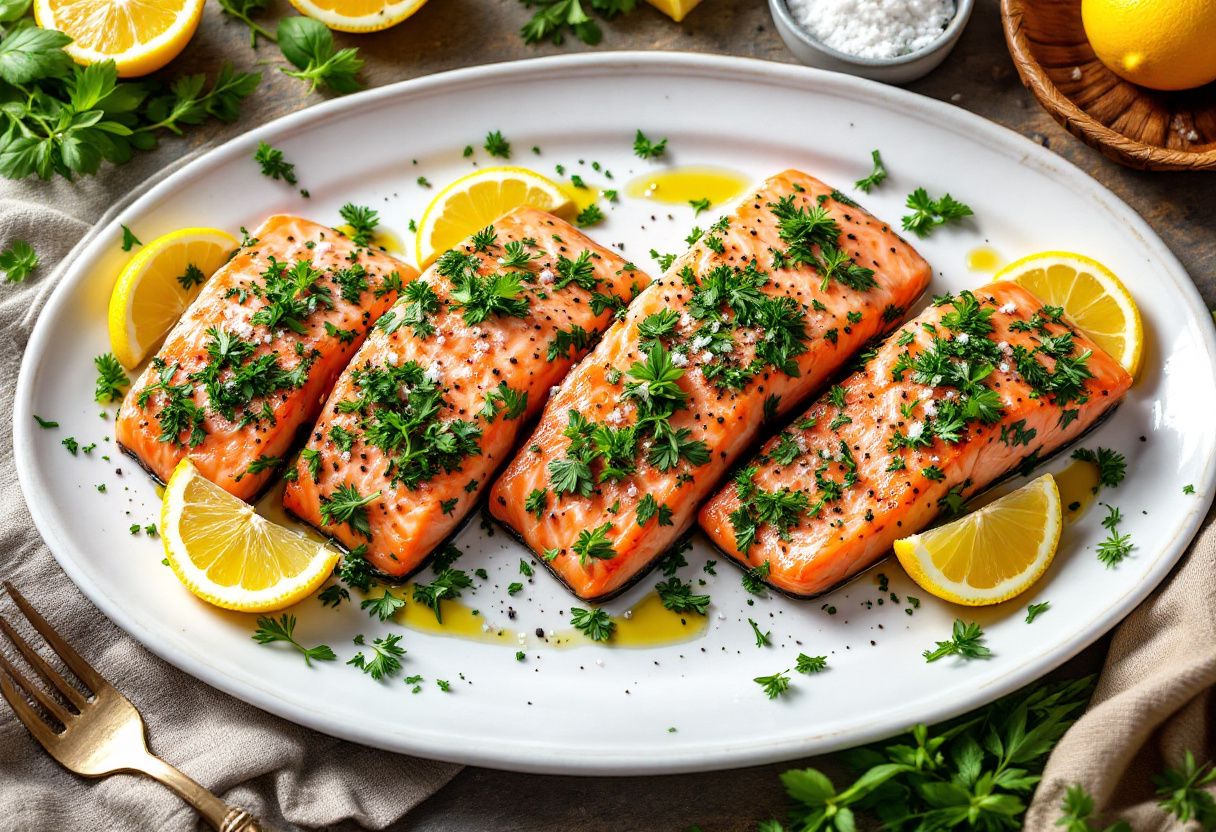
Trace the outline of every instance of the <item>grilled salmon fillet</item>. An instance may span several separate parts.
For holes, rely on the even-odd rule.
[[[493,488],[489,506],[494,516],[512,529],[578,597],[602,601],[623,589],[694,523],[696,508],[765,423],[799,405],[871,338],[893,327],[930,281],[930,266],[886,225],[825,184],[804,173],[790,169],[771,178],[710,229],[639,297],[549,401],[533,436]]]
[[[770,440],[700,512],[699,524],[721,550],[777,589],[801,597],[823,593],[889,554],[894,540],[921,531],[939,515],[958,512],[963,501],[1014,470],[1030,470],[1038,460],[1076,438],[1119,402],[1133,382],[1127,372],[1065,319],[1060,308],[1048,307],[1014,282],[997,282],[975,291],[941,299],[886,340],[864,368],[834,387],[786,430]]]
[[[431,551],[457,530],[550,392],[636,292],[648,284],[648,277],[562,220],[533,208],[514,210],[442,256],[417,281],[405,287],[402,299],[384,316],[338,382],[285,490],[284,505],[289,511],[360,554],[387,576],[404,577],[419,567]]]
[[[251,500],[267,485],[302,429],[312,425],[336,379],[379,316],[392,304],[403,282],[416,278],[416,270],[386,255],[361,245],[328,227],[297,217],[279,215],[268,218],[209,280],[125,398],[116,423],[116,442],[162,482],[166,481],[178,463],[188,455],[203,475],[239,498]]]

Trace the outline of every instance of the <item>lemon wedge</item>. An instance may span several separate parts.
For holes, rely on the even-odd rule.
[[[1084,255],[1061,251],[1048,251],[1027,256],[1010,264],[997,273],[995,280],[1012,280],[1030,291],[1046,304],[1062,307],[1069,318],[1132,375],[1136,375],[1143,357],[1144,333],[1140,313],[1131,295],[1114,273],[1100,263]]]
[[[35,21],[43,28],[60,31],[74,39],[64,49],[77,63],[88,64],[109,60],[114,60],[120,78],[145,75],[163,67],[183,50],[197,29],[204,5],[204,0],[73,0],[34,0]]]
[[[533,171],[521,167],[499,166],[481,169],[456,180],[438,193],[425,210],[419,223],[416,238],[417,265],[424,270],[440,254],[452,248],[469,235],[488,225],[510,210],[525,205],[562,216],[571,215],[574,203],[559,184]]]
[[[925,591],[953,603],[976,606],[1000,603],[1022,593],[1037,581],[1050,564],[1057,550],[1062,526],[1061,500],[1054,478],[1047,474],[957,520],[895,542],[893,550],[909,576]]]
[[[290,0],[292,5],[303,15],[316,19],[332,30],[355,33],[375,32],[395,26],[410,17],[424,5],[427,0],[338,0]]]
[[[218,607],[245,612],[267,612],[282,609],[310,595],[329,577],[340,556],[338,552],[299,533],[277,525],[255,513],[253,508],[203,477],[189,459],[183,459],[170,478],[163,495],[160,531],[169,565],[191,593]]]
[[[142,248],[121,271],[110,298],[108,313],[108,323],[112,352],[126,368],[135,368],[156,348],[199,292],[204,282],[225,263],[240,243],[229,233],[215,228],[187,228],[163,235]]]
[[[673,21],[678,22],[682,21],[702,0],[647,0],[650,4],[664,13],[671,17]]]

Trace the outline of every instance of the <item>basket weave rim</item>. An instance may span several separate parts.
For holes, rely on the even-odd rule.
[[[1024,28],[1023,20],[1028,2],[1024,0],[1001,0],[1002,23],[1008,47],[1020,77],[1042,106],[1071,133],[1086,143],[1133,167],[1157,170],[1216,170],[1216,149],[1193,151],[1166,148],[1141,142],[1106,126],[1079,107],[1056,87],[1031,50]]]

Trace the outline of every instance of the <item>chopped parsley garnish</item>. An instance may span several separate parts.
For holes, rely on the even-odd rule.
[[[126,224],[120,224],[122,231],[121,247],[124,252],[130,251],[136,246],[142,246],[142,242],[138,238]]]
[[[801,652],[797,657],[795,669],[800,673],[807,674],[814,674],[824,671],[827,667],[827,660],[826,656],[809,656]]]
[[[382,492],[378,490],[366,496],[361,496],[355,486],[348,484],[342,484],[336,488],[332,494],[320,497],[320,515],[323,523],[327,525],[348,524],[354,533],[360,534],[370,539],[371,533],[367,510],[367,505],[379,498]]]
[[[593,641],[608,641],[614,633],[616,625],[605,610],[599,608],[592,610],[576,607],[570,607],[571,621],[574,628],[582,632]]]
[[[462,311],[465,323],[471,325],[480,323],[492,315],[526,317],[529,309],[529,299],[524,296],[523,278],[527,275],[517,272],[499,272],[483,276],[478,272],[482,261],[474,255],[463,254],[455,249],[442,254],[434,266],[437,272],[450,280],[452,286],[451,299],[454,306]]]
[[[98,403],[106,403],[121,400],[125,393],[125,389],[130,385],[130,381],[121,365],[112,353],[106,353],[95,357],[93,361],[97,371],[97,377],[95,385],[95,398]]]
[[[359,396],[337,403],[338,412],[359,414],[364,441],[383,452],[389,460],[386,472],[394,486],[401,483],[412,489],[431,479],[438,473],[458,470],[464,457],[478,452],[481,429],[473,422],[456,419],[444,420],[438,417],[449,406],[444,398],[444,388],[416,362],[408,361],[402,364],[379,367],[368,364],[350,371]]]
[[[865,291],[877,286],[873,270],[857,265],[839,245],[841,230],[837,222],[822,205],[795,206],[795,195],[791,194],[767,205],[778,220],[779,237],[788,245],[781,257],[784,266],[811,265],[821,274],[821,291],[826,291],[832,280],[856,291]],[[817,246],[819,255],[814,254]]]
[[[261,140],[253,157],[260,167],[263,175],[274,180],[281,180],[290,185],[298,185],[294,164],[287,162],[282,151]]]
[[[1032,623],[1038,616],[1047,611],[1050,607],[1050,602],[1043,602],[1039,603],[1033,603],[1028,606],[1025,621],[1027,623]]]
[[[510,143],[505,139],[500,131],[492,131],[487,133],[483,146],[487,153],[494,157],[505,159],[510,159],[511,151]]]
[[[653,519],[657,517],[658,526],[669,526],[673,525],[671,508],[665,504],[659,503],[653,495],[648,493],[639,502],[636,508],[636,521],[639,526],[643,527]]]
[[[7,248],[0,252],[0,271],[4,271],[4,279],[6,283],[21,283],[39,266],[39,257],[30,244],[23,240],[13,240]]]
[[[701,198],[699,199],[693,199],[688,201],[690,206],[694,209],[695,216],[711,208],[711,201],[707,198]]]
[[[874,188],[880,185],[887,177],[887,172],[883,163],[879,150],[875,149],[871,153],[873,168],[871,173],[867,176],[855,182],[855,187],[863,192],[868,193]]]
[[[350,595],[347,589],[338,584],[331,584],[319,593],[317,597],[323,606],[337,608],[344,601],[350,599]]]
[[[357,246],[366,247],[371,244],[375,231],[380,221],[378,212],[366,206],[362,206],[347,202],[340,208],[339,213],[341,217],[350,229],[350,238]]]
[[[707,608],[711,600],[709,595],[693,595],[691,582],[686,583],[674,576],[654,586],[661,602],[665,608],[673,612],[680,613],[694,612],[703,616],[707,614]]]
[[[937,227],[960,220],[974,213],[970,207],[956,200],[947,193],[935,200],[930,197],[924,188],[917,188],[907,197],[906,205],[913,213],[902,217],[902,228],[922,238],[929,236]]]
[[[429,607],[433,610],[437,621],[442,623],[441,604],[442,600],[449,600],[461,597],[463,590],[472,586],[472,580],[467,573],[462,570],[451,568],[446,568],[439,572],[435,580],[428,584],[416,583],[413,588],[413,600]]]
[[[501,414],[505,420],[518,419],[527,410],[528,395],[527,391],[521,392],[514,390],[504,381],[499,383],[498,387],[487,392],[485,402],[479,415],[491,423]]]
[[[440,309],[440,299],[430,284],[420,279],[415,279],[403,287],[403,296],[394,307],[384,314],[376,323],[376,327],[389,335],[404,326],[410,326],[417,338],[426,338],[435,332],[429,317]]]
[[[678,255],[670,253],[661,253],[654,249],[649,250],[649,256],[657,262],[661,271],[665,272],[670,269],[673,262],[677,259]]]
[[[381,621],[386,621],[393,617],[399,609],[405,606],[405,601],[393,595],[388,588],[383,588],[383,594],[378,598],[367,597],[360,605],[360,610],[368,610],[369,616],[375,616]]]
[[[376,681],[400,671],[402,658],[406,652],[399,644],[402,637],[398,634],[390,634],[381,638],[375,638],[371,645],[371,658],[366,658],[363,651],[359,652],[346,663],[358,668]],[[355,636],[354,643],[359,646],[366,646],[363,635]]]
[[[1098,447],[1096,451],[1086,448],[1078,448],[1070,455],[1073,459],[1088,462],[1093,464],[1098,468],[1099,486],[1093,489],[1094,494],[1098,493],[1099,487],[1113,488],[1118,486],[1126,476],[1126,458],[1121,454],[1108,448]]]
[[[33,417],[42,429],[48,429],[57,428],[60,426],[57,421],[49,420],[34,414]]]
[[[1102,526],[1108,530],[1108,536],[1097,545],[1097,558],[1109,568],[1114,568],[1128,556],[1134,547],[1131,541],[1130,533],[1119,534],[1118,527],[1123,518],[1119,509],[1114,506],[1106,505],[1107,515],[1102,521]]]
[[[774,491],[763,490],[753,482],[758,469],[753,465],[739,471],[735,478],[736,494],[740,505],[728,516],[735,534],[735,546],[740,553],[745,554],[750,548],[760,527],[766,524],[775,525],[782,540],[788,540],[790,532],[811,503],[808,493],[802,490],[792,490],[787,487]]]
[[[333,650],[328,645],[318,645],[314,647],[304,647],[294,637],[295,615],[285,614],[279,620],[266,616],[260,616],[257,620],[257,628],[252,638],[260,644],[268,644],[278,642],[285,642],[302,654],[307,665],[311,666],[311,661],[330,661],[337,658]]]
[[[202,285],[206,280],[206,276],[194,263],[189,263],[183,273],[176,278],[178,283],[185,289],[188,290],[196,286]]]
[[[61,445],[67,449],[71,455],[76,456],[79,450],[79,442],[73,437],[69,436],[61,440]]]
[[[557,277],[554,282],[554,290],[560,290],[573,283],[588,291],[598,288],[599,280],[595,275],[595,268],[590,250],[584,249],[573,259],[568,258],[564,255],[559,255],[556,263]]]
[[[272,257],[266,270],[262,275],[262,285],[255,284],[248,290],[264,300],[264,305],[255,312],[251,319],[252,324],[270,329],[289,329],[298,334],[307,334],[305,320],[320,307],[333,308],[332,293],[328,288],[318,284],[325,273],[314,268],[309,260],[297,260],[289,269],[286,263],[278,261]],[[228,291],[230,295],[239,294],[241,290],[234,287]]]
[[[525,501],[525,510],[530,513],[535,515],[539,521],[545,511],[548,503],[548,489],[534,489],[528,496]]]
[[[756,677],[752,680],[760,685],[768,699],[774,699],[788,691],[790,684],[790,678],[787,674],[788,670],[765,676]]]
[[[367,544],[361,544],[345,553],[337,569],[336,573],[340,581],[353,588],[365,592],[369,591],[373,580],[372,567],[366,558]]]
[[[771,632],[761,631],[756,621],[750,618],[746,619],[752,630],[755,639],[756,647],[771,646]]]
[[[990,657],[992,653],[990,649],[982,644],[984,633],[981,627],[975,622],[964,622],[960,619],[955,619],[950,640],[946,641],[938,641],[934,649],[924,651],[923,656],[927,662],[933,662],[946,656],[955,655],[969,659]]]
[[[633,144],[633,151],[635,156],[642,159],[655,159],[664,155],[666,151],[667,141],[666,137],[657,141],[652,141],[638,128]]]
[[[1188,495],[1192,495],[1196,493],[1193,484],[1187,484],[1182,487],[1182,493]]]
[[[595,225],[604,220],[604,214],[597,203],[591,203],[581,210],[576,217],[576,224],[580,227],[587,227]]]
[[[766,560],[760,564],[750,568],[743,573],[742,578],[742,586],[750,593],[758,595],[763,594],[765,587],[765,582],[768,578],[771,570],[771,566],[770,561]]]
[[[612,528],[611,522],[607,522],[593,529],[584,529],[580,530],[577,540],[572,546],[573,552],[579,556],[580,565],[585,565],[589,559],[613,559],[617,554],[608,535]]]
[[[206,412],[193,401],[193,386],[187,382],[176,384],[171,383],[178,370],[178,364],[166,364],[158,357],[153,359],[153,366],[157,372],[157,381],[145,386],[138,394],[137,404],[140,409],[145,409],[152,397],[158,393],[163,393],[165,402],[157,415],[161,430],[158,441],[195,447],[204,441],[206,434],[203,424]],[[190,433],[187,442],[182,444],[180,436],[184,432]]]

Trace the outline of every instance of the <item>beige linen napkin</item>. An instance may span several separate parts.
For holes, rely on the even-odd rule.
[[[14,469],[11,418],[16,374],[33,321],[70,257],[70,250],[144,189],[184,162],[181,142],[171,142],[125,166],[79,182],[0,182],[0,247],[22,238],[36,249],[43,264],[24,285],[0,285],[0,521],[0,577],[14,582],[62,634],[138,706],[147,722],[151,749],[229,802],[252,809],[272,829],[386,827],[448,782],[460,767],[362,748],[288,723],[208,687],[149,653],[96,610],[62,572],[32,524]],[[86,782],[60,768],[33,740],[6,704],[0,701],[0,830],[7,832],[59,832],[67,830],[149,830],[183,832],[199,827],[194,811],[161,786],[130,775]]]
[[[1167,580],[1118,627],[1089,709],[1062,739],[1051,756],[1025,822],[1025,830],[1044,832],[1054,829],[1066,791],[1073,784],[1081,784],[1095,800],[1095,816],[1105,824],[1123,818],[1138,832],[1183,828],[1179,822],[1160,808],[1151,778],[1168,767],[1178,767],[1189,749],[1200,764],[1216,757],[1216,563],[1216,512],[1211,512],[1185,559]],[[1177,499],[1199,499],[1181,495]]]

